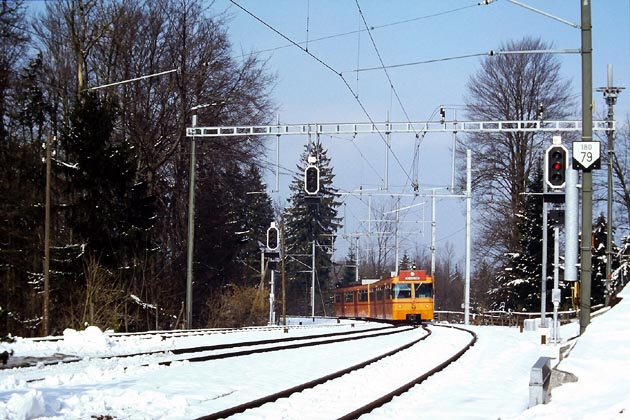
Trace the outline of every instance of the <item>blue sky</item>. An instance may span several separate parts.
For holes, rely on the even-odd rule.
[[[468,80],[480,67],[482,57],[450,59],[500,49],[501,44],[528,36],[540,38],[559,50],[580,49],[581,34],[579,29],[529,10],[506,0],[495,0],[490,6],[467,0],[359,1],[362,18],[356,1],[346,0],[235,0],[238,4],[294,42],[302,43],[308,39],[308,50],[327,66],[292,45],[286,39],[227,0],[216,0],[212,9],[227,11],[230,16],[229,34],[236,52],[260,51],[278,78],[273,94],[282,123],[364,122],[385,120],[388,114],[391,121],[422,121],[439,118],[435,114],[440,105],[449,105],[447,119],[452,119],[454,109],[463,104]],[[593,89],[607,84],[607,64],[614,65],[615,86],[628,86],[630,82],[630,0],[595,0],[592,5]],[[333,161],[337,185],[343,191],[382,188],[385,165],[383,140],[375,136],[321,138]],[[418,170],[421,189],[450,185],[452,134],[428,134],[420,145]],[[443,199],[438,201],[437,242],[438,253],[448,241],[463,255],[464,227],[463,204],[459,200]],[[389,171],[389,192],[410,192],[407,175],[413,172],[414,135],[393,135]],[[521,0],[521,2],[571,22],[580,23],[580,2],[576,0]],[[365,230],[369,200],[346,198],[346,233]],[[564,77],[570,81],[578,103],[581,92],[581,62],[579,54],[558,54]],[[287,136],[281,139],[281,165],[288,170],[294,170],[307,137]],[[428,203],[400,214],[407,221],[430,220],[430,201],[422,198],[401,200],[400,207],[424,202]],[[414,254],[415,245],[428,248],[430,241],[429,225],[424,223],[424,233],[406,235],[400,248]],[[383,70],[356,72],[352,70],[381,66],[376,50],[386,66],[443,59],[436,62],[388,69],[394,92]],[[618,119],[625,118],[630,109],[630,92],[623,92],[615,108]],[[287,174],[280,179],[280,192],[273,197],[284,205],[290,178]],[[596,119],[606,111],[602,93],[594,91]],[[268,159],[275,160],[275,144],[273,140]],[[391,198],[373,198],[372,204],[385,200],[391,206]],[[357,94],[369,117],[353,97],[353,92]],[[365,30],[364,18],[371,29],[372,39]],[[465,119],[464,112],[460,108],[458,118]],[[270,173],[269,187],[276,183]],[[574,119],[581,120],[579,108]]]
[[[366,23],[376,28],[371,32],[385,65],[406,63],[481,53],[498,49],[501,43],[527,36],[539,37],[560,49],[578,49],[580,45],[580,30],[538,14],[505,0],[496,0],[491,5],[478,6],[476,1],[459,0],[425,1],[371,1],[359,1]],[[384,117],[389,110],[393,119],[404,117],[399,105],[391,103],[388,83],[383,71],[362,72],[357,83],[353,69],[380,66],[370,38],[365,31],[316,42],[318,38],[365,29],[354,0],[313,0],[265,1],[237,0],[238,3],[293,41],[302,42],[309,38],[308,50],[345,77],[366,103],[371,115]],[[342,116],[351,120],[362,120],[366,117],[345,87],[340,77],[297,48],[291,47],[262,53],[280,76],[276,94],[281,116],[292,121],[333,120]],[[428,119],[438,104],[462,104],[466,81],[479,67],[479,57],[390,69],[392,80],[410,114],[421,119]],[[630,74],[630,2],[626,0],[595,0],[592,6],[593,22],[593,83],[596,87],[606,83],[606,67],[608,63],[615,65],[618,83],[625,86]],[[215,1],[216,10],[227,10],[232,16],[230,34],[236,50],[261,51],[287,45],[287,41],[226,0]],[[579,0],[550,1],[529,0],[524,3],[578,24],[580,20]],[[566,77],[574,81],[576,94],[580,92],[580,57],[577,53],[560,56]],[[343,114],[328,112],[332,105],[345,108]]]
[[[502,44],[528,36],[540,38],[559,50],[580,49],[580,30],[526,9],[507,0],[495,0],[489,5],[478,5],[479,0],[358,0],[362,18],[356,0],[235,0],[238,4],[294,42],[308,41],[308,49],[321,63],[227,0],[216,0],[211,3],[211,12],[226,12],[229,17],[228,30],[235,54],[259,52],[271,71],[277,75],[277,83],[272,93],[279,113],[269,118],[273,121],[278,117],[284,123],[365,122],[369,120],[384,121],[389,116],[391,121],[423,121],[440,118],[435,114],[441,105],[447,105],[447,119],[453,119],[455,109],[459,120],[466,119],[462,108],[469,78],[480,69],[481,57],[452,59],[499,49]],[[630,0],[594,0],[592,5],[593,81],[596,119],[606,113],[602,94],[595,89],[607,84],[607,64],[614,65],[615,85],[629,87],[621,95],[615,108],[618,122],[630,115]],[[413,165],[414,135],[393,135],[389,168],[389,193],[410,192],[409,175],[417,171],[422,193],[451,184],[451,156],[452,134],[433,134],[426,135],[418,149],[419,161]],[[385,177],[385,144],[379,136],[329,136],[320,138],[328,150],[336,173],[336,185],[341,191],[382,190]],[[464,230],[464,205],[460,199],[440,199],[437,205],[437,244],[438,254],[450,242],[463,257]],[[400,213],[402,219],[409,222],[400,229],[417,231],[402,238],[401,252],[415,253],[416,246],[428,250],[430,242],[430,200],[417,197],[401,199],[400,207],[427,203]],[[281,141],[281,164],[280,192],[272,192],[273,199],[285,206],[291,177],[308,138],[298,136],[284,136]],[[356,198],[344,196],[345,233],[366,232],[369,204],[366,196]],[[574,23],[580,24],[580,0],[518,0],[523,3]],[[581,63],[579,54],[558,54],[564,77],[570,81],[578,102],[581,91]],[[388,69],[395,93],[383,70],[353,72],[358,68],[363,69],[381,66],[376,50],[386,66],[437,60],[430,63]],[[392,209],[394,198],[381,196],[371,199],[371,206]],[[271,139],[265,160],[275,162],[275,140]],[[340,259],[345,255],[348,242],[342,237],[338,241]],[[269,189],[275,188],[275,175],[270,170],[266,177]],[[368,115],[361,108],[353,93],[357,94]],[[372,30],[368,36],[363,19]],[[580,120],[578,108],[575,119]]]

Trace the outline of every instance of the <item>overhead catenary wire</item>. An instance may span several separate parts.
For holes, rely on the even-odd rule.
[[[367,32],[380,63],[388,81],[390,86],[390,92],[394,94],[401,109],[406,118],[407,122],[411,123],[411,119],[397,91],[386,67],[381,54],[378,48],[370,30],[358,0],[355,0],[358,11],[361,18],[367,30]],[[408,179],[412,185],[418,180]],[[414,130],[417,138],[418,133],[412,125],[411,125]]]
[[[360,62],[361,40],[361,30],[357,31],[358,36],[357,37],[357,68],[361,67],[360,66]],[[356,90],[358,94],[359,88],[359,74],[357,71],[356,76]],[[359,15],[359,29],[361,26],[361,18]]]
[[[381,181],[384,181],[383,178],[365,155],[358,146],[355,141],[357,135],[353,135],[353,137],[348,139],[344,137],[331,135],[330,137],[331,139],[335,138],[341,140],[349,141],[357,151],[361,157],[367,164],[372,171],[379,177]]]
[[[230,0],[230,2],[247,14],[287,41],[307,54],[323,66],[341,78],[342,82],[350,92],[357,103],[372,125],[376,123],[363,103],[350,85],[347,79],[339,72],[332,67],[327,63],[315,55],[262,19],[244,7],[234,0]],[[400,160],[395,154],[385,139],[382,132],[377,129],[377,132],[379,136],[393,155],[395,160],[407,178],[410,179],[410,176]]]
[[[425,64],[457,60],[476,57],[485,56],[489,55],[488,51],[487,52],[479,53],[460,55],[427,60],[410,62],[406,63],[394,64],[386,66],[387,69],[406,67]],[[358,72],[366,72],[371,71],[382,70],[383,68],[381,65],[376,67],[370,67],[345,70],[340,73],[342,74]]]
[[[466,9],[475,7],[480,5],[477,2],[469,5],[431,14],[419,16],[412,18],[401,20],[379,25],[370,26],[369,30],[376,30],[414,22],[458,12]],[[368,29],[358,29],[358,30],[343,32],[344,33],[333,34],[303,41],[297,42],[299,44],[311,44],[318,42],[337,38],[361,33],[367,31]],[[293,47],[294,43],[266,49],[258,50],[253,53],[257,54],[276,51],[282,49]]]
[[[500,50],[490,50],[486,52],[444,57],[440,58],[396,64],[385,66],[387,69],[407,67],[428,64],[478,57],[517,54],[515,55],[524,54],[578,54],[582,51],[578,49],[561,49],[557,50],[520,50],[516,51]],[[382,70],[384,66],[374,66],[372,67],[360,68],[341,71],[341,74]]]
[[[340,77],[343,83],[354,98],[356,102],[372,124],[374,124],[374,120],[366,108],[365,105],[358,95],[358,82],[356,91],[351,87],[345,76],[334,68],[324,60],[288,37],[278,30],[239,4],[234,0],[229,1],[250,16],[284,39],[291,43],[291,45],[297,47],[327,69]],[[376,132],[380,136],[381,140],[385,143],[388,150],[392,153],[395,160],[407,177],[406,182],[411,181],[411,177],[403,165],[398,157],[393,151],[383,135],[386,130],[381,128],[381,131],[377,128]],[[377,68],[384,71],[391,66],[386,66],[381,58],[381,66]],[[402,102],[394,88],[392,90],[398,98],[399,102]],[[390,85],[393,88],[393,84],[388,74]],[[422,140],[416,132],[416,138],[420,141]],[[377,55],[379,50],[376,47]],[[417,199],[414,194],[413,199]],[[369,34],[369,25],[367,28]],[[410,119],[407,114],[408,121]],[[446,61],[443,59],[440,61]]]
[[[407,122],[412,122],[406,109],[403,104],[401,99],[387,70],[387,66],[385,64],[378,48],[370,30],[358,0],[355,0],[357,7],[358,11],[365,26],[370,39],[378,58],[382,68],[385,74],[390,85],[391,90],[395,96],[406,118]]]

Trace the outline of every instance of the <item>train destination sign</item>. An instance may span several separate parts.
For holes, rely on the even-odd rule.
[[[572,165],[573,169],[589,171],[593,169],[601,169],[601,143],[598,141],[574,141],[572,144],[572,156],[573,154]]]

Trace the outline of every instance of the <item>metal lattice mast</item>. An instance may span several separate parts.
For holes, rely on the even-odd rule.
[[[614,128],[606,131],[607,137],[607,144],[608,148],[607,157],[607,174],[608,178],[607,187],[607,229],[606,258],[606,304],[608,307],[610,295],[611,267],[612,263],[612,238],[613,216],[613,175],[612,171],[613,167],[614,151]],[[608,65],[608,80],[607,87],[597,89],[603,93],[608,108],[607,121],[614,122],[614,107],[618,96],[624,88],[613,86],[613,68],[611,64]]]
[[[289,135],[307,135],[311,134],[328,135],[346,135],[400,133],[415,134],[419,131],[437,133],[490,133],[513,132],[582,132],[582,121],[504,120],[506,121],[458,121],[392,122],[380,122],[368,123],[364,122],[342,123],[317,123],[262,125],[236,126],[188,127],[186,133],[187,137],[219,137]],[[610,129],[608,121],[591,121],[593,131],[605,131]]]

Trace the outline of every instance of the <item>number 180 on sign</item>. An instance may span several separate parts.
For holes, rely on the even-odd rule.
[[[572,143],[572,153],[573,157],[572,162],[573,169],[582,170],[601,169],[601,144],[597,141],[585,142],[587,141],[576,141]]]

